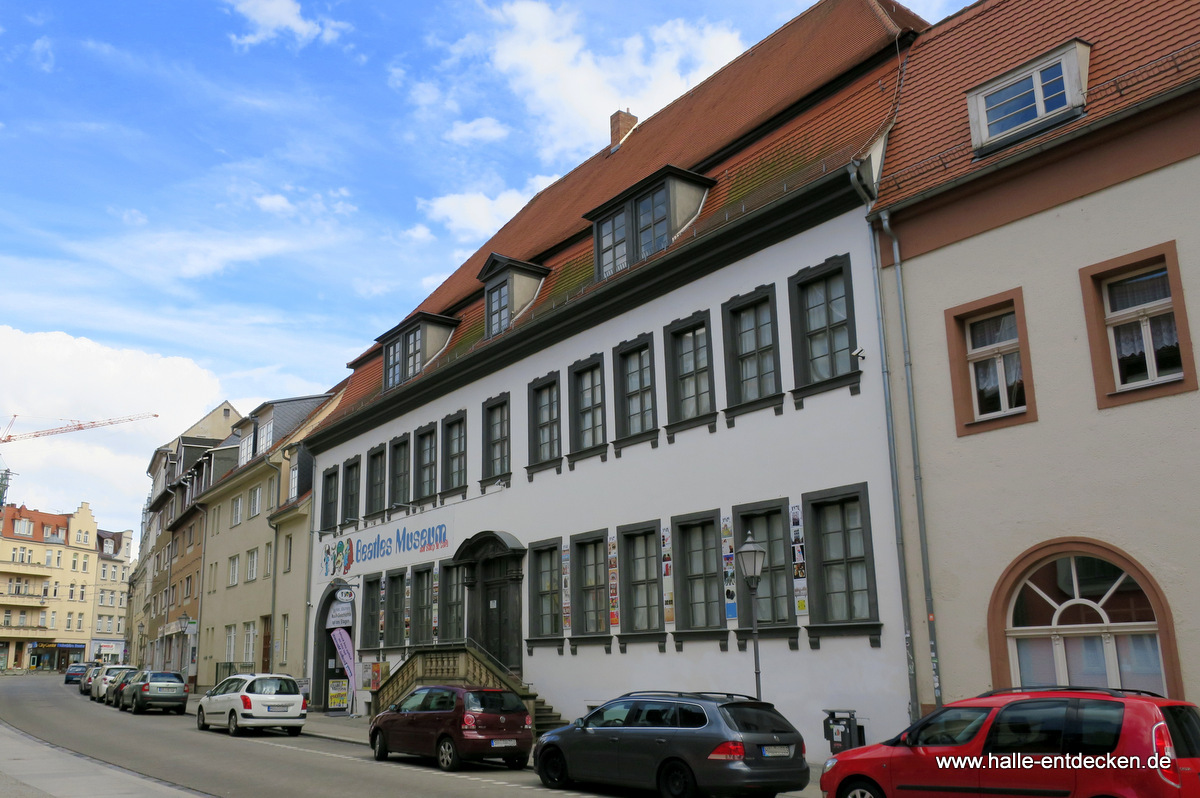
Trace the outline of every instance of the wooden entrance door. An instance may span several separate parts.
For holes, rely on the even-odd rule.
[[[510,569],[520,567],[519,560],[509,557],[486,560],[483,564],[482,617],[481,642],[485,650],[515,674],[521,670],[521,641],[519,573],[511,573]]]

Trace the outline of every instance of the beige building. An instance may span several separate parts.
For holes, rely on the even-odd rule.
[[[205,519],[201,611],[199,615],[196,684],[213,685],[227,674],[241,670],[271,670],[301,659],[306,594],[300,578],[307,564],[307,498],[298,488],[311,480],[311,464],[293,444],[321,417],[318,411],[331,400],[328,394],[267,402],[232,426],[232,435],[210,451],[193,467],[194,483],[204,485],[184,513],[202,513]],[[276,518],[283,495],[285,508]]]
[[[127,662],[130,653],[125,636],[128,607],[128,583],[132,545],[132,531],[114,532],[98,529],[95,535],[95,551],[97,562],[92,601],[93,636],[89,645],[90,659],[112,662]]]
[[[86,501],[72,514],[51,514],[12,505],[4,506],[0,547],[0,670],[22,668],[53,670],[92,657],[93,632],[95,628],[97,575],[110,570],[100,563],[103,546],[96,521]],[[124,651],[115,651],[110,658],[115,662]]]
[[[1200,235],[1194,206],[1200,175],[1200,19],[1175,0],[1121,0],[1106,5],[1000,0],[984,2],[936,27],[914,45],[873,219],[878,223],[908,570],[921,703],[926,706],[1008,686],[1060,684],[1137,688],[1194,700],[1200,689],[1200,621],[1190,611],[1200,600],[1193,545],[1200,501],[1195,482],[1200,469],[1200,395],[1188,318],[1200,319]],[[1022,111],[1000,117],[996,99],[1037,83]],[[1022,30],[1019,47],[992,48],[997,30]],[[1139,18],[1136,37],[1122,26]]]

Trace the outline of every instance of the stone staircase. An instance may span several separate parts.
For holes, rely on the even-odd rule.
[[[377,690],[372,691],[372,713],[396,703],[415,686],[432,684],[475,685],[510,689],[521,697],[534,721],[535,737],[550,729],[564,725],[568,722],[531,687],[497,661],[473,641],[467,640],[412,648],[404,661]]]

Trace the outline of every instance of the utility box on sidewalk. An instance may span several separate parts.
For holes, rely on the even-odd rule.
[[[825,739],[829,740],[831,753],[836,754],[848,749],[862,746],[865,742],[864,727],[857,722],[855,710],[841,709],[824,709],[826,716],[823,723]]]

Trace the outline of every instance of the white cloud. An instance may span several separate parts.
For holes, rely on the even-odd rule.
[[[65,419],[98,420],[150,412],[159,413],[157,418],[9,443],[3,446],[5,464],[17,473],[9,492],[9,500],[49,512],[73,512],[81,502],[89,502],[102,529],[139,529],[140,512],[150,486],[145,472],[153,451],[193,423],[223,400],[220,379],[191,360],[130,349],[117,349],[61,332],[29,333],[0,325],[0,350],[6,351],[6,366],[25,374],[56,375],[65,379],[60,390],[47,390],[44,378],[7,382],[1,419],[6,426],[12,414],[19,415],[12,432],[27,432],[63,426]]]
[[[423,224],[418,224],[401,232],[399,237],[413,243],[428,243],[436,240],[435,237],[427,226]]]
[[[51,40],[47,37],[41,37],[34,42],[30,51],[32,61],[37,68],[45,72],[52,72],[55,65],[55,57]]]
[[[405,69],[398,64],[393,62],[387,66],[386,70],[388,87],[394,90],[398,90],[403,86],[406,74]]]
[[[142,226],[148,223],[147,217],[140,211],[136,209],[123,209],[109,208],[109,213],[121,219],[124,224],[131,226]]]
[[[484,239],[493,234],[510,219],[540,190],[556,180],[557,176],[535,176],[529,180],[523,189],[507,189],[491,197],[480,191],[446,195],[429,200],[418,200],[418,206],[431,220],[442,223],[459,241],[470,241]]]
[[[505,5],[493,15],[501,28],[495,35],[491,61],[524,103],[533,118],[540,155],[546,162],[573,162],[594,152],[607,141],[609,116],[618,109],[627,107],[643,120],[745,50],[738,33],[724,25],[676,20],[649,29],[647,36],[636,35],[623,40],[613,54],[601,54],[589,49],[576,14],[567,8],[554,9],[542,2],[520,0]]]
[[[224,0],[250,22],[254,29],[252,33],[242,36],[230,35],[231,39],[236,46],[249,47],[273,39],[282,33],[291,33],[300,47],[304,46],[318,38],[324,43],[333,43],[343,34],[354,29],[351,24],[322,17],[312,20],[304,17],[299,3],[295,0]]]
[[[474,143],[495,141],[505,138],[510,132],[507,127],[491,117],[482,117],[468,122],[456,121],[445,135],[445,139],[453,143],[461,145],[469,145]]]
[[[288,199],[287,197],[279,194],[271,194],[255,197],[254,201],[260,209],[266,212],[281,215],[290,215],[295,213],[296,209]]]

